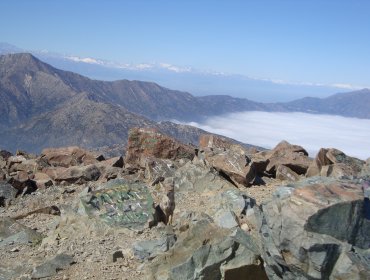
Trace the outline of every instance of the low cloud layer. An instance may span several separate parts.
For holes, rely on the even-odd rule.
[[[243,112],[214,117],[210,118],[203,123],[189,123],[189,124],[211,132],[226,136],[247,143],[267,148],[272,148],[282,140],[286,140],[291,143],[301,145],[309,152],[310,156],[314,157],[321,147],[329,148],[333,147],[341,150],[348,155],[354,156],[363,159],[370,157],[370,120],[324,115],[317,115],[301,113],[277,113],[255,112]]]

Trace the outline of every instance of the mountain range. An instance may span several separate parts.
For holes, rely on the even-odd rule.
[[[286,103],[263,103],[222,95],[196,97],[189,93],[165,88],[155,83],[129,80],[105,81],[93,80],[75,73],[57,69],[27,53],[0,55],[0,127],[3,132],[0,138],[0,147],[13,150],[20,148],[38,152],[45,147],[54,146],[77,145],[93,148],[124,143],[129,128],[137,126],[149,126],[154,127],[165,133],[176,137],[185,142],[196,142],[202,131],[196,128],[167,122],[168,120],[189,121],[199,121],[210,116],[243,111],[278,111],[289,112],[293,111],[342,115],[351,117],[370,118],[370,93],[369,89],[342,94],[337,94],[327,98],[306,98]]]
[[[347,91],[361,88],[346,84],[325,84],[301,82],[292,82],[266,78],[252,77],[244,75],[208,70],[202,70],[187,66],[179,66],[161,62],[125,63],[100,59],[92,57],[82,57],[75,55],[52,52],[45,50],[34,50],[24,49],[5,43],[0,43],[0,54],[21,53],[30,53],[39,59],[59,69],[70,71],[83,75],[92,79],[111,81],[123,79],[149,81],[154,81],[168,88],[179,89],[190,92],[195,96],[214,95],[230,95],[236,97],[246,98],[261,102],[286,102],[301,98],[308,96],[321,98],[329,96],[339,91]]]

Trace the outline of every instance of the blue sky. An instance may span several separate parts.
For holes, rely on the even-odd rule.
[[[0,41],[10,43],[22,48],[38,50],[45,49],[50,51],[104,59],[128,63],[140,63],[163,62],[181,66],[188,66],[200,69],[247,75],[253,77],[273,79],[295,82],[306,82],[330,84],[338,83],[369,86],[370,72],[370,1],[312,0],[236,1],[206,0],[190,1],[116,1],[110,0],[90,1],[10,0],[1,0],[0,5]]]

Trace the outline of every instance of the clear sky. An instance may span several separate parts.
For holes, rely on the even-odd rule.
[[[268,1],[258,0],[253,1],[189,0],[156,1],[70,0],[57,1],[47,0],[0,0],[0,41],[10,43],[22,48],[37,50],[46,49],[50,51],[130,63],[163,62],[200,69],[247,75],[253,77],[276,79],[294,82],[306,82],[332,84],[339,83],[368,86],[370,82],[370,1],[344,0],[275,0]]]

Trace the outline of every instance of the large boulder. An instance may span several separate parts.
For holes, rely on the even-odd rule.
[[[65,167],[47,167],[42,169],[41,173],[45,174],[53,180],[55,180],[57,178],[67,170],[67,168]]]
[[[205,218],[197,221],[191,225],[188,231],[182,233],[174,246],[166,253],[157,257],[149,266],[148,279],[178,279],[182,280],[203,279],[211,280],[224,279],[230,280],[243,279],[259,279],[263,280],[267,279],[257,242],[249,235],[245,234],[241,229],[231,230],[217,227],[210,219]]]
[[[73,183],[82,184],[90,181],[94,181],[98,180],[101,174],[100,170],[94,165],[92,164],[93,165],[81,166],[73,166],[68,168],[63,172],[55,178],[55,181],[60,183],[60,182],[64,181],[68,183]]]
[[[224,178],[218,175],[215,171],[211,170],[201,162],[196,163],[188,162],[180,167],[175,171],[173,176],[175,180],[176,194],[176,199],[181,199],[181,197],[177,197],[178,196],[186,195],[190,193],[200,193],[231,189],[236,187]]]
[[[199,139],[199,148],[202,149],[210,148],[212,149],[216,148],[226,150],[232,150],[235,152],[242,154],[246,154],[253,153],[255,149],[248,149],[242,146],[231,139],[228,139],[224,137],[211,134],[202,134]]]
[[[205,149],[204,152],[204,157],[207,163],[218,171],[224,176],[233,182],[236,186],[250,186],[254,182],[256,175],[256,171],[253,163],[248,164],[248,160],[246,156],[237,152],[231,150],[213,149]]]
[[[279,165],[283,165],[289,168],[293,171],[299,175],[305,174],[307,170],[311,163],[311,161],[308,157],[308,153],[303,147],[296,145],[291,144],[286,141],[281,141],[272,151],[268,158],[269,161],[266,168],[266,171],[271,174],[276,174],[276,171]]]
[[[297,180],[299,175],[304,175],[309,167],[312,161],[308,156],[308,154],[306,150],[300,146],[291,144],[286,141],[281,141],[272,151],[262,151],[251,155],[251,160],[255,168],[257,175],[261,177],[272,177],[277,178],[281,180],[290,180],[294,181]]]
[[[176,167],[173,161],[166,159],[159,159],[150,157],[146,159],[145,164],[145,179],[153,184],[163,180],[168,177],[173,177],[176,170]]]
[[[97,166],[101,173],[101,175],[99,179],[100,182],[106,182],[112,179],[115,179],[120,176],[120,174],[124,165],[123,159],[120,155],[120,157],[115,157],[105,160],[100,161],[99,163],[95,164]]]
[[[176,160],[179,159],[187,159],[192,160],[195,154],[195,151],[193,147],[183,144],[176,140],[160,133],[157,130],[149,128],[134,128],[129,131],[128,143],[126,151],[125,162],[130,164],[137,165],[144,167],[145,165],[145,158],[152,157],[156,158]]]
[[[329,177],[340,178],[346,176],[356,176],[360,173],[365,162],[359,159],[352,157],[346,155],[346,154],[339,150],[332,148],[329,149],[321,148],[317,155],[315,159],[311,164],[306,174],[307,177],[317,176],[317,175]]]
[[[111,167],[123,168],[124,165],[124,161],[122,156],[118,156],[120,157],[112,157],[112,158],[101,161],[100,160],[100,164],[105,165]]]
[[[42,165],[41,167],[36,159],[28,159],[18,164],[14,167],[12,171],[23,171],[29,173],[29,174],[34,173],[42,169]]]
[[[41,154],[41,158],[47,161],[51,165],[56,167],[57,166],[66,167],[84,165],[88,165],[93,164],[98,162],[96,155],[90,152],[75,146],[70,147],[54,148],[48,148],[43,150]]]
[[[260,208],[256,208],[263,247],[263,258],[266,263],[266,269],[271,279],[360,279],[353,273],[348,278],[344,277],[343,270],[339,265],[341,263],[353,268],[353,271],[362,270],[364,263],[353,258],[348,262],[349,255],[354,250],[365,250],[370,248],[370,220],[366,219],[366,208],[361,184],[349,181],[338,181],[334,179],[319,177],[312,178],[279,188],[271,200],[262,204]],[[364,266],[370,267],[370,263],[368,259]],[[337,278],[329,278],[335,274]]]
[[[278,179],[284,181],[298,181],[299,179],[299,175],[288,167],[284,165],[279,165],[276,170],[276,179]]]
[[[38,188],[39,189],[45,189],[53,185],[53,182],[51,177],[45,173],[40,172],[36,172],[33,176],[33,180],[35,181]]]

